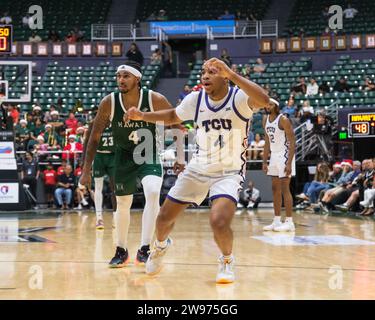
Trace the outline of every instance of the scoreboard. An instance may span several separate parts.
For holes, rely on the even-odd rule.
[[[360,138],[364,137],[366,138],[371,137],[375,137],[375,112],[362,112],[358,113],[348,113],[348,136],[354,138]]]
[[[12,49],[12,41],[13,36],[12,32],[13,30],[11,25],[0,25],[0,54],[7,53],[11,53]]]

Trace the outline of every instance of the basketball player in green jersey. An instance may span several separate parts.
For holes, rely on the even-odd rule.
[[[141,110],[147,111],[172,109],[171,105],[163,95],[146,89],[142,89],[140,84],[142,75],[140,65],[131,61],[118,67],[116,74],[119,93],[112,93],[103,98],[100,104],[87,147],[85,161],[80,183],[88,185],[90,181],[90,171],[102,133],[111,121],[115,148],[115,191],[117,203],[117,209],[115,214],[117,239],[117,247],[115,255],[109,263],[110,267],[117,268],[123,267],[129,262],[128,243],[128,233],[130,221],[130,210],[132,203],[133,195],[136,191],[136,178],[140,179],[142,184],[146,202],[143,214],[142,225],[142,236],[141,245],[136,257],[136,264],[146,262],[149,254],[151,240],[154,232],[156,219],[160,207],[159,200],[162,181],[162,167],[159,160],[156,142],[156,125],[142,121],[134,121],[124,122],[124,115],[131,107],[136,106]],[[174,166],[177,172],[183,169],[183,164]],[[144,152],[147,159],[142,159]]]
[[[111,197],[112,207],[115,213],[116,209],[116,199],[114,195],[114,184],[115,148],[113,138],[112,128],[109,126],[103,132],[98,146],[93,165],[93,173],[95,188],[94,198],[96,215],[96,230],[104,230],[103,211],[103,194],[104,176],[107,175],[110,180],[110,186],[112,194]],[[87,133],[85,137],[84,146],[84,155],[86,150],[92,130],[93,122],[91,122]],[[96,116],[97,109],[96,108],[95,113]]]

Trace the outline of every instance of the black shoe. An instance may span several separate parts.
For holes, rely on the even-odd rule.
[[[125,267],[129,260],[129,256],[128,251],[123,248],[119,247],[117,247],[115,255],[111,260],[109,264],[109,267],[112,268],[120,268]]]
[[[145,264],[149,256],[150,252],[150,246],[148,245],[144,245],[146,246],[142,246],[137,252],[137,254],[135,262],[136,265],[141,264]]]

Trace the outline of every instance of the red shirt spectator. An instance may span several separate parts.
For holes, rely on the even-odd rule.
[[[67,161],[66,160],[62,160],[61,166],[58,167],[57,171],[57,175],[61,175],[64,174],[64,171],[67,164]]]
[[[69,113],[69,117],[65,122],[65,124],[67,128],[72,130],[73,133],[75,133],[78,126],[78,121],[75,117],[74,113],[72,112]]]
[[[81,143],[77,142],[75,142],[76,136],[74,135],[69,135],[68,142],[68,143],[64,148],[63,150],[64,152],[62,156],[62,159],[68,160],[74,160],[74,156],[75,152],[79,152],[79,151],[83,152],[83,146]],[[69,153],[67,152],[68,150],[69,152]]]
[[[12,106],[9,106],[8,112],[9,110],[9,116],[12,117],[13,121],[13,124],[18,124],[19,118],[19,113],[16,107]]]
[[[56,185],[57,181],[57,173],[52,167],[51,169],[47,169],[43,171],[44,179],[44,184],[47,185]]]
[[[82,168],[81,167],[77,167],[74,172],[74,176],[76,177],[80,177],[82,173]]]

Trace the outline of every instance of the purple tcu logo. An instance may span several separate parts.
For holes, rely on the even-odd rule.
[[[4,195],[6,195],[7,194],[9,190],[9,186],[3,186],[0,188],[0,192]]]

